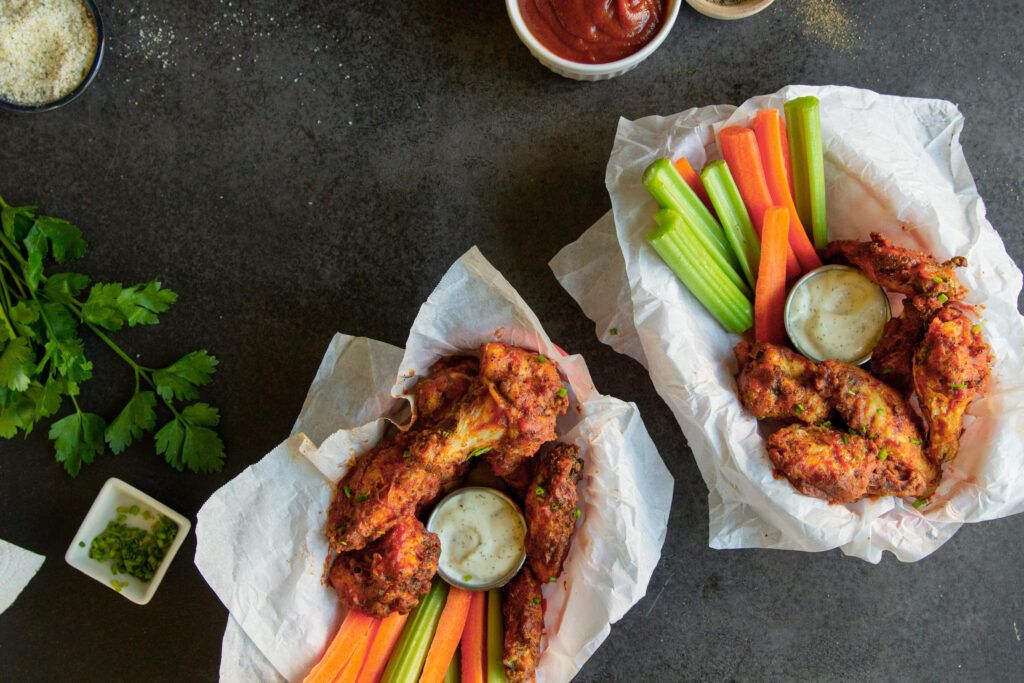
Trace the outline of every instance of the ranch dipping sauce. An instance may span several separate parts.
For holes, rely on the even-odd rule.
[[[511,579],[521,566],[525,558],[525,521],[517,506],[505,495],[493,489],[482,487],[469,487],[454,492],[441,501],[428,520],[427,528],[438,535],[442,546],[438,570],[449,583],[469,588],[498,587]]]
[[[815,361],[833,359],[855,364],[866,362],[880,339],[884,328],[891,315],[887,296],[882,288],[872,282],[858,269],[840,265],[826,265],[807,274],[796,283],[788,295],[785,310],[785,326],[790,339],[799,351]]]

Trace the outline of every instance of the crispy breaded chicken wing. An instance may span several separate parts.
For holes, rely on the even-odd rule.
[[[888,384],[906,393],[910,392],[913,388],[912,368],[914,355],[922,341],[929,317],[934,312],[928,310],[928,301],[936,301],[925,297],[907,297],[904,301],[904,308],[901,314],[887,322],[879,342],[873,350],[870,366],[872,373],[881,378]]]
[[[329,579],[342,602],[373,616],[384,617],[393,612],[408,613],[428,591],[437,569],[441,546],[438,537],[429,531],[413,516],[402,518],[382,537],[358,551],[341,553],[336,558],[330,570]]]
[[[387,532],[399,519],[416,514],[420,505],[438,496],[443,474],[427,470],[407,454],[411,435],[401,434],[394,440],[378,446],[358,458],[355,463],[338,484],[328,516],[326,527],[327,536],[335,552],[358,550]]]
[[[945,262],[939,262],[930,254],[897,246],[878,233],[870,233],[871,241],[840,240],[829,243],[823,253],[824,261],[846,263],[858,267],[873,281],[888,290],[910,296],[921,295],[936,297],[943,295],[950,300],[961,300],[968,292],[954,274],[954,268],[967,266],[965,257],[957,256]]]
[[[504,628],[503,664],[507,681],[511,683],[534,682],[544,628],[543,617],[543,600],[541,594],[541,585],[529,567],[524,566],[518,575],[504,587],[502,609]]]
[[[866,495],[876,464],[876,450],[872,442],[858,435],[847,434],[825,427],[794,424],[780,429],[768,438],[768,454],[775,468],[776,476],[784,476],[803,494],[823,499],[831,503],[851,503]]]
[[[560,575],[575,529],[577,504],[579,499],[576,487],[582,471],[583,462],[579,456],[579,447],[573,444],[557,444],[536,456],[532,484],[526,493],[524,505],[527,525],[526,550],[530,566],[539,581],[545,583]]]
[[[980,330],[961,307],[947,304],[938,313],[929,324],[922,343],[913,357],[913,373],[914,387],[928,427],[928,441],[927,456],[933,463],[940,464],[955,457],[959,448],[959,440],[963,427],[964,413],[974,399],[984,391],[990,376],[992,356]]]
[[[888,495],[926,497],[937,487],[941,470],[926,458],[923,451],[921,433],[907,403],[898,392],[860,368],[839,361],[829,360],[820,364],[819,388],[829,399],[832,406],[845,420],[852,430],[872,441],[877,449],[878,464],[868,488],[869,495]]]
[[[829,411],[828,405],[816,388],[817,368],[815,363],[785,347],[767,342],[757,342],[751,345],[741,341],[734,350],[740,369],[737,379],[739,398],[746,409],[759,419],[797,420],[812,424],[825,420]]]
[[[415,425],[419,428],[429,426],[445,415],[447,410],[464,396],[479,372],[479,360],[472,356],[452,356],[441,359],[431,366],[429,375],[418,383],[413,392],[416,420]]]

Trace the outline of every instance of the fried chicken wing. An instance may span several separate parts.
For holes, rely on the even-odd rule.
[[[408,455],[408,446],[412,436],[403,434],[393,441],[380,445],[357,459],[354,465],[338,484],[328,516],[326,527],[327,536],[335,553],[358,550],[385,533],[401,518],[416,515],[419,505],[436,497],[442,484],[442,474],[428,470]]]
[[[923,339],[925,329],[930,315],[923,300],[927,301],[926,297],[907,297],[904,302],[904,309],[900,315],[888,321],[883,331],[881,339],[872,352],[871,371],[891,386],[907,393],[913,389],[912,367],[914,355]]]
[[[544,628],[543,617],[543,602],[540,589],[541,585],[529,567],[524,567],[521,571],[503,590],[503,600],[502,609],[504,628],[503,664],[507,681],[511,683],[534,682]]]
[[[941,474],[941,470],[926,458],[923,451],[921,433],[907,403],[898,392],[860,368],[839,361],[829,360],[821,364],[818,385],[823,394],[827,395],[833,408],[844,418],[852,430],[872,441],[877,451],[878,464],[868,488],[868,494],[927,497],[937,485]]]
[[[759,419],[797,420],[812,424],[825,420],[829,412],[829,406],[816,389],[817,368],[816,364],[786,347],[766,342],[757,342],[752,345],[742,342],[734,349],[740,368],[737,378],[739,398],[746,409]]]
[[[420,427],[429,426],[445,415],[447,410],[464,396],[479,373],[479,360],[472,356],[453,356],[441,359],[431,366],[429,375],[418,383],[413,392],[416,419],[415,426]]]
[[[430,469],[442,469],[462,462],[471,457],[494,451],[489,459],[496,474],[500,476],[510,473],[525,459],[533,456],[542,444],[555,438],[555,420],[567,410],[568,402],[555,364],[540,354],[501,343],[488,343],[482,347],[478,379],[449,413],[434,426],[419,434],[410,449],[414,458]]]
[[[530,566],[539,581],[545,583],[559,576],[568,553],[575,526],[578,495],[576,488],[582,471],[583,462],[579,456],[579,447],[573,444],[558,444],[543,451],[536,459],[532,485],[527,491],[524,505],[527,524],[526,550]]]
[[[858,267],[874,282],[888,290],[912,296],[921,295],[936,297],[943,295],[950,300],[961,300],[968,292],[954,274],[954,268],[967,266],[965,257],[957,256],[945,262],[939,262],[930,254],[894,245],[879,233],[870,233],[871,241],[840,240],[829,243],[822,254],[827,262],[843,262]]]
[[[511,472],[501,478],[519,497],[525,499],[527,493],[532,483],[535,461],[537,459],[528,459],[523,462]]]
[[[827,427],[794,424],[777,431],[768,438],[768,454],[775,468],[776,476],[785,476],[800,493],[835,503],[851,503],[866,495],[876,464],[876,449],[871,441],[857,435],[846,434]]]
[[[377,617],[383,617],[394,612],[408,613],[430,589],[431,582],[437,570],[441,547],[438,537],[427,530],[415,517],[408,516],[402,518],[382,537],[358,551],[341,553],[335,559],[330,570],[329,579],[340,599],[350,607]]]
[[[974,399],[984,392],[990,376],[991,352],[979,329],[961,307],[947,304],[938,313],[929,324],[922,343],[913,358],[913,375],[914,387],[928,427],[928,439],[927,456],[933,463],[940,464],[955,457],[958,451],[964,413]]]

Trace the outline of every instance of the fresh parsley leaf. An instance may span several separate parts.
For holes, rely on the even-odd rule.
[[[88,275],[70,272],[62,272],[48,276],[44,288],[45,293],[51,300],[66,303],[75,300],[89,285],[91,280]]]
[[[93,364],[85,357],[83,341],[77,338],[60,340],[52,339],[46,343],[45,348],[49,355],[54,368],[61,376],[73,382],[84,382],[92,377]]]
[[[165,312],[177,301],[177,294],[171,290],[162,288],[160,281],[153,280],[143,285],[132,286],[123,289],[117,298],[117,303],[129,326],[133,327],[138,324],[151,325],[158,323],[158,314]]]
[[[26,391],[31,381],[30,374],[34,374],[34,356],[30,342],[23,337],[18,337],[7,342],[0,357],[0,385],[15,391]]]
[[[61,303],[48,302],[43,304],[40,317],[45,318],[46,324],[38,323],[37,327],[42,333],[58,340],[79,340],[78,334],[79,320]]]
[[[186,355],[168,367],[154,372],[152,376],[158,394],[166,400],[176,399],[181,400],[193,400],[199,397],[198,387],[204,386],[210,383],[218,362],[217,358],[203,350],[199,350]]]
[[[71,223],[63,219],[46,216],[38,216],[32,229],[40,231],[45,237],[49,243],[52,256],[57,263],[63,263],[69,260],[80,258],[84,255],[87,245],[79,229]]]
[[[204,403],[195,403],[182,410],[179,415],[163,426],[155,436],[157,453],[162,454],[170,465],[181,472],[187,466],[192,472],[219,472],[223,466],[224,454],[222,441],[213,429],[219,422],[219,413],[216,409]]]
[[[68,473],[73,477],[77,476],[83,464],[91,464],[97,455],[104,451],[104,437],[105,421],[98,415],[78,411],[53,423],[49,431],[49,438],[55,442],[56,459],[62,463]]]
[[[117,331],[125,324],[125,317],[118,304],[118,298],[122,291],[122,285],[118,283],[96,283],[90,288],[88,297],[82,307],[81,317],[84,322],[93,324],[111,331]]]
[[[0,199],[3,206],[0,216],[4,233],[9,237],[21,242],[31,227],[34,221],[36,206],[9,206]]]
[[[135,440],[154,427],[156,422],[156,397],[152,391],[142,391],[135,394],[105,431],[105,438],[113,453],[120,454]]]

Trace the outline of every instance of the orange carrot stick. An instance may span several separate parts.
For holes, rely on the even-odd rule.
[[[334,679],[334,683],[354,683],[363,667],[367,654],[381,623],[381,619],[375,619],[370,629],[361,639],[351,657],[338,676]]]
[[[350,609],[334,638],[321,659],[304,679],[304,683],[332,683],[348,662],[358,647],[360,640],[366,637],[376,619],[364,613]]]
[[[720,132],[719,137],[721,152],[733,176],[758,235],[763,238],[762,234],[765,211],[774,204],[766,180],[755,135],[752,130],[739,126],[729,126]],[[787,248],[786,261],[786,274],[789,279],[800,274],[800,264],[794,251]]]
[[[786,295],[786,257],[790,224],[789,210],[784,207],[774,206],[768,208],[764,213],[761,253],[755,297],[755,336],[758,341],[767,341],[775,343],[785,343],[784,310]]]
[[[767,184],[774,205],[787,207],[790,216],[789,243],[799,262],[802,271],[806,272],[821,266],[822,263],[801,222],[791,194],[781,133],[782,127],[778,109],[762,109],[755,114],[754,131],[758,146]]]
[[[708,194],[700,178],[686,157],[681,157],[672,164],[684,180],[707,207],[712,214],[715,215],[715,210]]]
[[[443,610],[418,683],[442,683],[464,632],[470,608],[472,592],[452,586],[450,590]]]
[[[486,646],[485,642],[486,616],[486,592],[478,591],[472,593],[468,613],[461,640],[461,683],[484,683],[485,677]]]
[[[367,652],[363,666],[357,679],[357,683],[376,683],[382,676],[387,666],[390,657],[401,634],[409,615],[395,612],[384,618],[379,627]]]
[[[793,196],[792,175],[790,157],[790,150],[788,140],[788,133],[785,125],[780,125],[780,131],[781,141],[788,188],[791,196]]]

